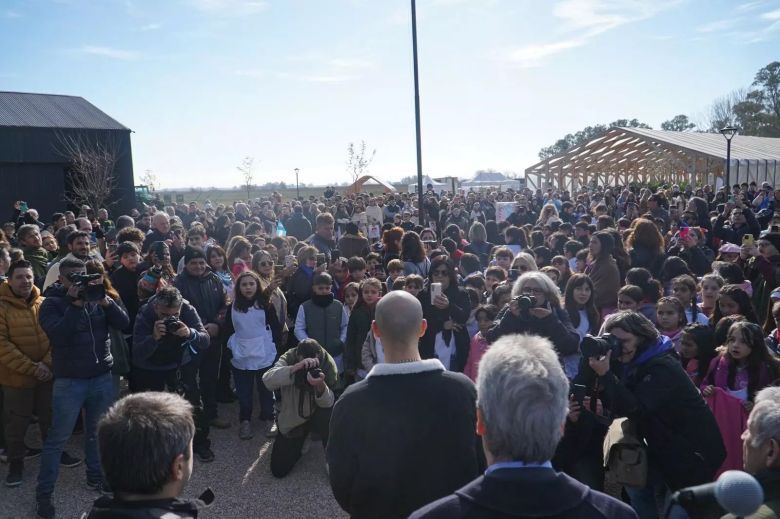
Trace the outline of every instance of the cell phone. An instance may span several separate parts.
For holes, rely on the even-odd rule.
[[[576,402],[581,406],[583,406],[584,397],[586,396],[586,391],[587,389],[585,385],[577,384],[571,384],[571,393],[572,399]]]
[[[733,195],[729,195],[727,199],[728,203],[733,204],[735,203],[735,196]]]
[[[436,297],[442,294],[442,284],[437,282],[435,283],[431,283],[430,288],[431,286],[431,304],[433,304]]]
[[[285,267],[288,268],[292,267],[295,263],[297,258],[293,255],[288,255],[286,256],[285,257]]]
[[[316,264],[318,267],[327,264],[327,259],[325,254],[319,253],[321,254],[317,254],[316,259]]]
[[[274,265],[274,272],[275,276],[277,276],[281,275],[281,274],[285,268],[285,266],[283,265]]]
[[[689,227],[684,227],[679,229],[679,235],[680,239],[687,239],[687,238],[689,234]]]
[[[751,234],[745,234],[742,239],[742,245],[748,247],[753,247],[754,245],[754,236]]]
[[[115,242],[108,244],[107,249],[109,254],[112,255],[116,252],[118,246],[119,245]]]
[[[510,269],[509,271],[508,280],[512,282],[516,281],[519,278],[520,274],[520,270],[518,269]]]
[[[20,212],[25,213],[29,210],[28,203],[25,201],[21,201],[20,204]]]

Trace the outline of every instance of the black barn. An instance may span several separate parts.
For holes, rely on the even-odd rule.
[[[116,188],[108,208],[112,216],[129,213],[135,203],[134,183],[130,135],[130,130],[81,97],[10,92],[0,92],[0,220],[4,221],[12,214],[14,200],[27,201],[30,208],[37,208],[41,220],[48,223],[53,212],[62,212],[67,206],[64,196],[69,184],[69,162],[62,152],[63,138],[79,137],[94,142],[111,142],[117,152],[118,159],[115,170]]]

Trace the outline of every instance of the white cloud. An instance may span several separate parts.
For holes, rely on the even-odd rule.
[[[749,11],[757,8],[765,4],[767,0],[755,0],[738,5],[736,9],[738,11]]]
[[[150,23],[140,27],[138,30],[141,32],[146,32],[158,30],[162,28],[162,25],[158,23]]]
[[[560,53],[586,45],[590,39],[599,35],[627,24],[647,19],[679,3],[680,0],[560,0],[553,6],[552,15],[559,20],[560,29],[566,36],[558,41],[535,43],[499,51],[493,54],[500,60],[512,66],[531,67],[540,66],[545,59]]]
[[[699,26],[696,28],[697,32],[703,33],[718,32],[729,29],[733,27],[742,20],[740,18],[732,18],[726,19],[712,21]]]
[[[263,0],[186,0],[200,11],[214,15],[225,16],[244,16],[256,14],[263,12],[270,8],[270,2]]]
[[[140,58],[140,53],[135,51],[131,51],[102,46],[85,45],[80,50],[81,53],[85,54],[98,56],[112,59],[128,61],[136,60]]]
[[[773,21],[777,21],[780,20],[780,9],[764,13],[761,16],[762,19]]]
[[[306,82],[323,83],[340,83],[352,81],[359,79],[359,76],[351,75],[312,75],[308,76],[301,76],[298,78]]]

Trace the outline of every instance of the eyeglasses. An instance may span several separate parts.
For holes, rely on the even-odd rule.
[[[261,267],[264,267],[273,266],[273,262],[262,261],[257,264]]]
[[[517,268],[519,270],[522,272],[526,272],[531,270],[530,269],[528,266],[522,265],[518,265]]]
[[[438,269],[433,271],[432,270],[432,275],[435,276],[441,276],[445,277],[449,275],[449,271],[445,269]]]
[[[530,294],[536,296],[542,295],[544,294],[544,290],[540,288],[532,287],[524,287],[522,291],[525,294]]]

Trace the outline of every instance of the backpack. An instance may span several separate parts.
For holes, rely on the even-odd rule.
[[[648,463],[646,447],[636,434],[634,424],[627,418],[618,418],[613,421],[608,430],[603,443],[604,464],[613,480],[619,484],[631,487],[642,488],[646,486],[647,482]]]

